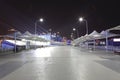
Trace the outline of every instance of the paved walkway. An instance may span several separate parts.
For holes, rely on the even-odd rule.
[[[24,51],[17,54],[6,55],[4,56],[0,56],[0,80],[120,80],[120,57],[117,55],[115,55],[107,53],[107,54],[103,51],[86,51],[88,50],[67,46],[61,46],[57,47],[51,47],[41,48],[34,50]],[[119,60],[114,60],[116,57]],[[114,59],[110,59],[113,58],[115,58]]]

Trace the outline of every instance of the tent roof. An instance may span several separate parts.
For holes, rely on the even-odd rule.
[[[26,35],[31,36],[32,34],[28,31],[27,31],[22,35]]]
[[[120,30],[120,25],[117,26],[109,29],[108,28],[109,32],[111,30]]]
[[[108,31],[102,31],[100,34],[105,37],[107,32],[107,36],[109,37],[120,36],[117,34],[111,33]]]
[[[102,37],[102,35],[95,30],[90,34],[88,35],[90,38],[91,39],[98,39]]]
[[[104,30],[100,32],[100,34],[104,34],[106,32]]]
[[[22,34],[22,33],[18,31],[19,32],[16,32],[11,34],[5,35],[5,36],[13,38],[15,37],[15,33],[16,35],[16,37],[20,37]]]
[[[93,32],[88,35],[91,36],[100,36],[100,32],[99,34],[95,29]]]
[[[21,36],[23,34],[20,32],[16,32],[16,36]]]

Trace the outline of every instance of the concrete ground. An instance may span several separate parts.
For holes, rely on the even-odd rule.
[[[100,51],[101,50],[96,51],[92,51],[75,47],[67,46],[59,46],[57,47],[51,47],[41,48],[34,50],[24,51],[16,54],[6,55],[0,56],[0,80],[120,80],[120,56],[118,55],[114,55],[114,54],[110,52]]]

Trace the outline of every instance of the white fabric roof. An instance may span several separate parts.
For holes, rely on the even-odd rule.
[[[78,38],[73,41],[73,44],[80,44],[78,43],[83,42],[87,40],[100,39],[106,38],[106,32],[107,32],[107,37],[111,37],[118,36],[120,35],[111,33],[108,31],[101,31],[101,33],[98,33],[98,32],[94,30],[93,32],[88,35],[83,36]],[[119,28],[120,31],[120,26],[117,27],[113,29],[115,29]]]
[[[109,29],[107,30],[120,30],[120,25],[117,26]]]
[[[79,44],[81,42],[85,42],[83,41],[89,40],[98,39],[102,37],[102,35],[96,31],[95,30],[90,34],[89,35],[87,34],[85,35],[80,37],[80,38],[75,39],[73,42],[73,44]]]
[[[22,35],[26,35],[31,36],[32,34],[28,31],[27,31]]]
[[[100,32],[100,34],[104,34],[106,32],[104,30]]]
[[[47,40],[40,37],[36,35],[36,36],[31,34],[29,31],[27,31],[22,35],[18,37],[22,39],[33,40],[46,42]]]
[[[79,42],[84,42],[85,39],[84,38],[86,37],[82,36],[78,38],[73,41],[72,40],[72,44],[76,45],[77,44],[81,43]]]
[[[117,34],[111,33],[108,31],[103,31],[100,33],[103,37],[104,39],[106,36],[106,32],[108,37],[120,36]]]
[[[19,32],[16,32],[11,34],[5,35],[8,37],[14,38],[15,37],[15,33],[16,33],[16,37],[18,37],[22,35],[22,33],[18,31]]]
[[[90,36],[99,35],[99,34],[95,29],[93,32],[88,35]]]
[[[24,34],[19,37],[22,38],[28,39],[33,37],[33,35],[28,31],[24,32],[26,33],[22,33]]]
[[[89,37],[96,39],[98,38],[101,38],[103,36],[95,30],[90,34],[87,36],[91,36]]]

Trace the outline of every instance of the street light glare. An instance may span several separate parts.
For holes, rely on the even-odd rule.
[[[16,30],[12,28],[13,29],[7,30],[10,31],[16,31]]]
[[[43,22],[43,18],[40,18],[40,22]]]
[[[76,31],[76,28],[73,28],[73,31]]]
[[[79,21],[82,22],[83,20],[82,16],[81,18],[80,16]]]

